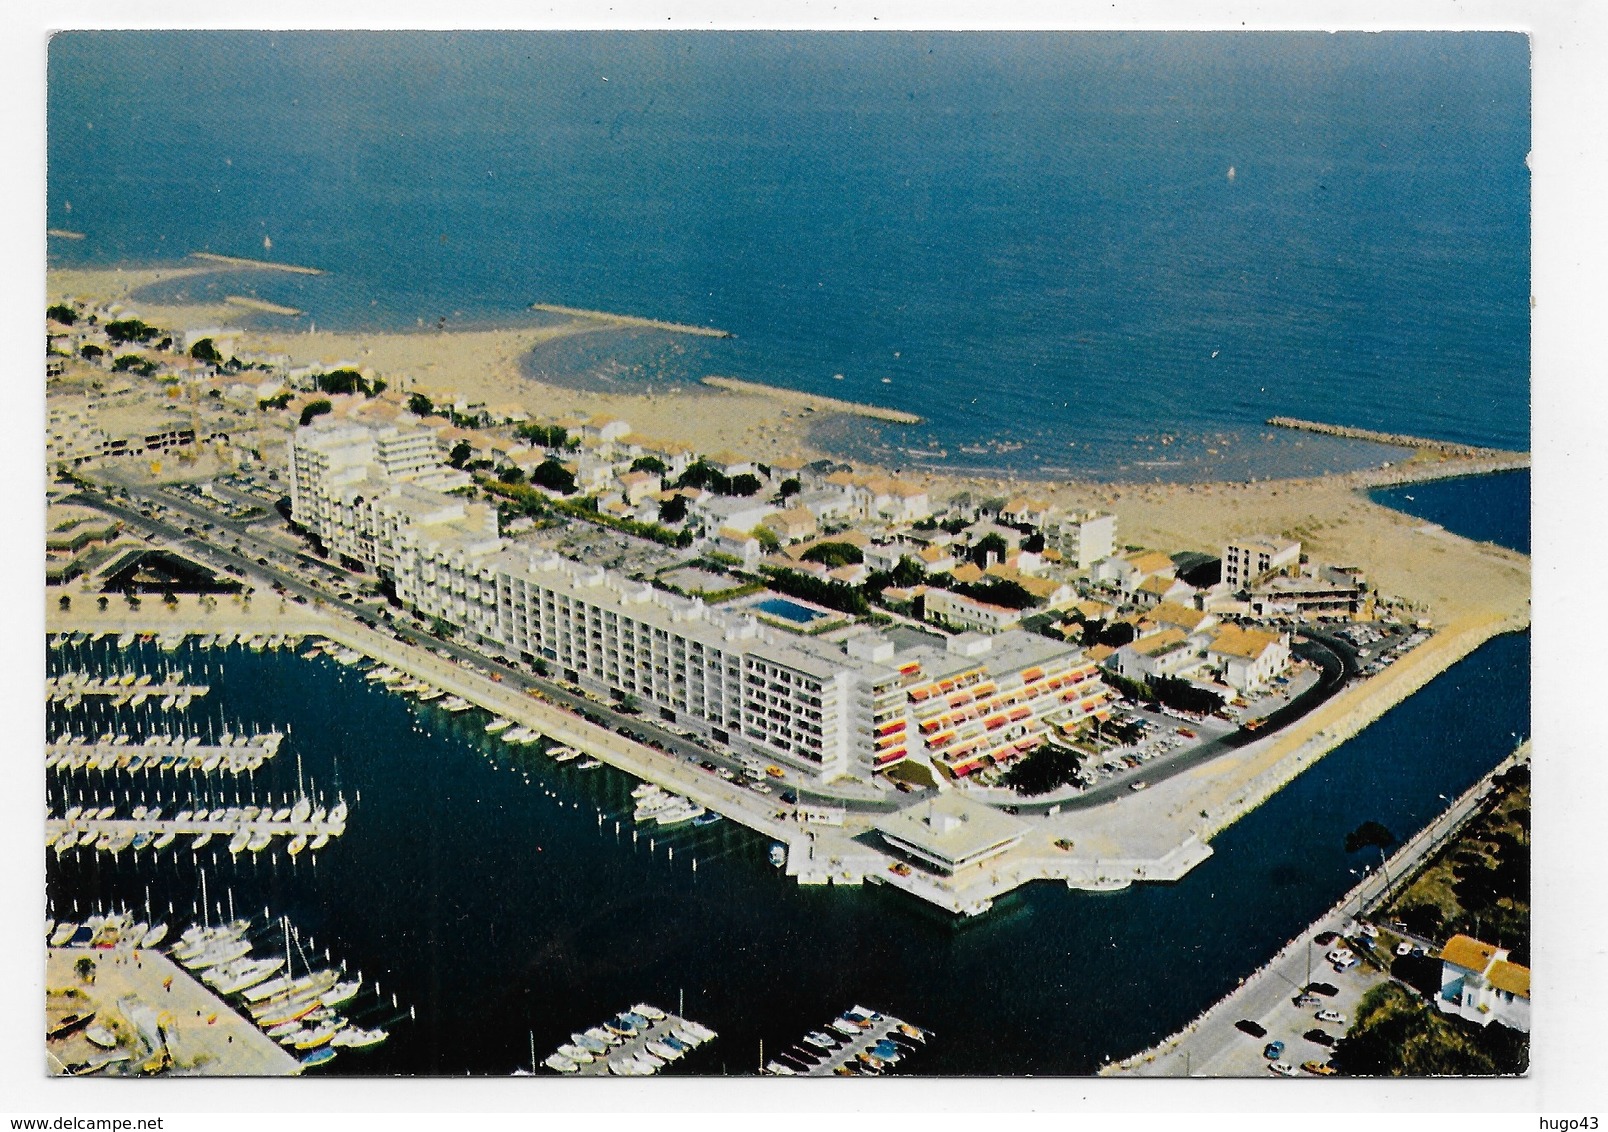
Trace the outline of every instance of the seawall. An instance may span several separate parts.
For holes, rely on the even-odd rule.
[[[880,406],[847,401],[764,384],[723,377],[710,376],[702,379],[703,384],[731,392],[760,395],[776,400],[799,405],[819,411],[859,416],[899,424],[920,424],[924,419],[916,414]]]

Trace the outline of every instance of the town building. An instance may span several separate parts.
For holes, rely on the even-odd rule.
[[[1442,950],[1442,980],[1435,1004],[1442,1011],[1485,1026],[1495,1021],[1526,1034],[1530,1029],[1530,968],[1509,961],[1510,950],[1482,942],[1459,933],[1448,940]]]
[[[1097,562],[1113,555],[1116,543],[1116,515],[1091,511],[1063,512],[1053,509],[1043,518],[1042,527],[1046,548],[1057,551],[1065,565],[1081,570],[1089,569]]]
[[[1242,693],[1259,689],[1288,669],[1291,655],[1288,634],[1234,626],[1225,626],[1219,630],[1206,651],[1206,662],[1222,669],[1222,682]]]
[[[1026,823],[950,790],[917,806],[897,811],[877,822],[877,830],[891,846],[937,872],[949,875],[999,856],[1020,843],[1028,828]]]
[[[1222,581],[1236,590],[1244,589],[1267,574],[1300,563],[1301,542],[1262,535],[1227,542],[1222,553]]]

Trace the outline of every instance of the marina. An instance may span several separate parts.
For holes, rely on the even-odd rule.
[[[136,807],[128,817],[117,816],[114,805],[87,809],[75,805],[59,817],[47,816],[45,823],[45,843],[59,854],[75,847],[118,853],[125,849],[163,849],[180,837],[191,837],[190,847],[198,849],[214,837],[226,842],[231,856],[247,850],[253,853],[269,848],[276,838],[286,838],[286,851],[293,857],[308,849],[316,850],[345,833],[348,808],[343,799],[327,809],[302,796],[289,806],[232,806],[206,810],[181,810],[169,818],[160,808]]]
[[[931,1033],[898,1018],[856,1004],[832,1020],[824,1028],[810,1031],[801,1041],[788,1047],[764,1064],[762,1072],[772,1076],[879,1076],[890,1071],[907,1057],[926,1046]]]
[[[164,710],[186,710],[196,699],[206,696],[210,690],[210,685],[185,683],[185,673],[170,669],[159,681],[149,673],[127,670],[115,675],[96,676],[82,670],[45,678],[46,701],[70,709],[93,697],[105,697],[114,707],[128,705],[136,709],[148,702]]]
[[[562,1074],[585,1076],[652,1076],[718,1037],[716,1032],[700,1024],[644,1003],[639,1003],[598,1025],[570,1035],[570,1039],[541,1063],[549,1069]]]
[[[60,773],[81,770],[105,772],[187,772],[238,774],[254,772],[278,753],[285,737],[280,731],[268,730],[249,734],[233,735],[226,733],[209,743],[200,735],[154,734],[136,742],[127,732],[106,732],[92,741],[81,735],[63,733],[45,745],[45,768]]]

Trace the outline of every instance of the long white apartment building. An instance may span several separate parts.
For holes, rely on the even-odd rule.
[[[331,430],[298,434],[296,481],[307,498],[305,514],[327,516],[329,531],[394,580],[399,599],[420,613],[450,621],[474,644],[544,664],[552,675],[623,700],[742,753],[802,770],[820,781],[868,777],[906,758],[935,759],[959,775],[1036,745],[1048,728],[1046,716],[1093,708],[1105,688],[1079,648],[1017,630],[991,636],[899,638],[864,627],[836,640],[801,636],[763,625],[741,608],[720,609],[542,549],[506,544],[477,522],[472,505],[412,482],[393,484],[371,466],[360,476],[361,437],[334,441]],[[943,704],[944,732],[923,726]],[[963,713],[954,691],[963,687],[973,712]],[[385,485],[376,505],[357,497]],[[301,459],[304,443],[321,458]]]

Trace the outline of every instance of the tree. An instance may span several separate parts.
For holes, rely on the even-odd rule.
[[[767,527],[757,527],[752,532],[753,536],[767,553],[773,553],[780,550],[781,544],[779,537]]]
[[[780,488],[780,496],[784,502],[793,495],[799,494],[802,490],[802,485],[800,480],[796,478],[788,478],[781,483]]]
[[[59,604],[60,610],[64,612],[69,610],[71,606],[71,599],[69,595],[64,594],[60,597]]]
[[[409,395],[407,405],[408,411],[417,416],[424,417],[434,415],[435,407],[432,401],[425,395],[416,392]]]
[[[525,472],[515,465],[508,465],[499,470],[498,477],[501,482],[511,484],[518,484],[523,482],[525,478]]]
[[[1086,786],[1087,782],[1082,776],[1079,755],[1069,749],[1046,743],[1011,765],[1001,779],[1002,783],[1020,794],[1030,796],[1045,794],[1066,785]]]
[[[971,560],[980,568],[986,568],[990,562],[990,554],[1001,561],[1009,551],[1008,543],[1000,534],[991,532],[978,541],[971,549]]]
[[[333,407],[331,402],[326,399],[320,399],[308,403],[301,411],[299,422],[300,426],[305,426],[318,416],[330,413]]]
[[[568,443],[568,434],[565,428],[554,425],[546,425],[531,423],[519,426],[516,430],[516,435],[538,446],[551,449],[565,447]]]
[[[158,336],[160,332],[157,328],[148,325],[137,319],[109,321],[104,328],[109,339],[114,343],[133,342],[147,342]]]
[[[805,560],[815,562],[831,568],[837,568],[845,565],[862,563],[864,559],[863,552],[855,544],[844,542],[821,542],[811,547],[801,556]]]
[[[211,338],[202,338],[192,345],[189,351],[189,357],[215,366],[221,363],[223,359]]]
[[[990,579],[973,583],[956,583],[951,588],[956,592],[979,601],[1015,610],[1027,609],[1037,604],[1038,599],[1017,582],[1006,579]]]
[[[88,360],[94,360],[103,356],[107,352],[98,345],[93,343],[87,343],[80,348],[80,356]]]
[[[660,521],[666,523],[679,523],[686,519],[688,508],[686,497],[679,495],[675,495],[660,504],[659,513]]]
[[[315,375],[314,380],[316,387],[322,392],[333,394],[350,394],[361,393],[371,396],[376,390],[359,372],[348,368],[337,370]]]
[[[652,455],[643,455],[635,460],[632,464],[630,470],[634,472],[643,471],[662,476],[668,472],[668,467],[661,459]]]
[[[109,600],[106,596],[102,595],[97,598],[97,607],[100,612],[105,612],[108,607]]]
[[[535,468],[529,475],[532,483],[566,495],[573,494],[577,487],[573,474],[555,459],[549,458]]]
[[[290,392],[284,392],[275,396],[258,400],[258,410],[278,410],[287,407],[292,396]]]
[[[462,469],[473,453],[473,447],[465,440],[459,440],[449,452],[449,462],[453,467]]]
[[[64,304],[56,304],[47,308],[47,317],[63,325],[72,326],[76,321],[77,315],[73,308]]]
[[[1346,835],[1344,844],[1345,852],[1352,853],[1364,849],[1377,847],[1382,849],[1394,844],[1396,839],[1389,829],[1375,821],[1369,820],[1364,822],[1355,829]]]
[[[741,496],[751,496],[757,493],[762,486],[759,478],[751,474],[741,474],[730,481],[730,494]]]
[[[74,965],[74,971],[81,982],[93,984],[97,964],[92,958],[85,956],[78,959]]]

